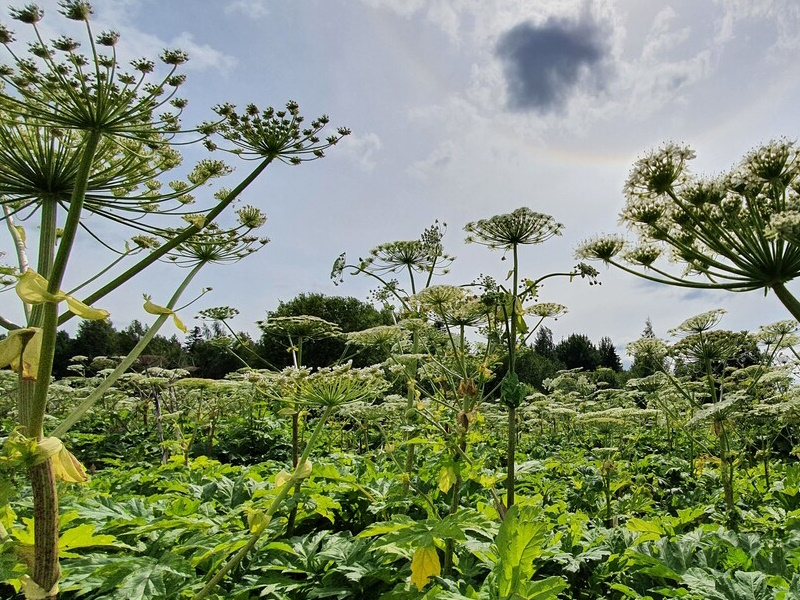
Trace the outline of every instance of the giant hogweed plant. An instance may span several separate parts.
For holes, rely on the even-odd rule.
[[[106,318],[107,312],[90,306],[132,279],[156,261],[171,256],[190,270],[164,307],[146,298],[145,311],[158,316],[139,344],[107,379],[109,385],[127,369],[169,316],[174,316],[179,299],[201,267],[209,263],[236,261],[265,242],[247,233],[264,223],[256,209],[240,209],[239,226],[226,230],[213,223],[274,160],[295,164],[320,157],[348,131],[343,129],[323,140],[318,136],[329,120],[324,116],[305,126],[296,103],[290,102],[284,111],[248,106],[242,115],[226,103],[215,108],[217,120],[183,132],[179,117],[187,101],[176,95],[185,78],[178,70],[188,57],[180,49],[162,52],[163,76],[157,76],[155,63],[148,59],[133,60],[130,71],[117,62],[115,47],[120,35],[112,31],[94,34],[90,22],[92,6],[83,0],[67,0],[61,4],[61,15],[84,26],[87,52],[80,52],[81,42],[66,35],[50,42],[43,38],[38,25],[45,13],[34,4],[11,10],[12,19],[32,27],[34,40],[25,53],[16,49],[12,30],[0,25],[0,39],[10,60],[0,68],[0,156],[0,199],[19,268],[17,292],[25,306],[25,324],[18,324],[5,317],[0,322],[9,331],[0,358],[19,374],[18,410],[19,430],[9,439],[35,451],[16,453],[25,457],[33,492],[35,537],[29,572],[21,580],[27,597],[54,598],[58,595],[58,508],[55,476],[79,481],[85,477],[80,466],[58,440],[101,395],[100,388],[46,437],[44,423],[58,325],[73,317]],[[88,234],[110,249],[114,246],[86,226],[85,217],[91,214],[134,229],[135,243],[151,251],[125,269],[104,272],[104,284],[93,275],[69,293],[62,291],[63,282],[77,278],[73,252],[77,237]],[[184,180],[174,179],[163,189],[162,177],[181,163],[175,144],[204,139],[209,150],[227,150],[256,164],[234,189],[220,191],[207,209],[188,208],[194,194],[212,179],[231,172],[222,161],[202,159]],[[20,222],[32,222],[39,232],[35,261],[29,259]],[[186,218],[184,226],[167,228],[160,221],[168,214]],[[209,138],[213,133],[225,140],[221,145]]]
[[[717,177],[698,177],[690,172],[689,164],[696,154],[689,146],[670,143],[646,154],[634,164],[624,188],[626,204],[619,217],[639,239],[633,244],[620,235],[606,235],[585,242],[575,251],[580,258],[601,261],[651,281],[684,288],[737,291],[771,290],[796,320],[800,320],[800,303],[786,285],[800,275],[800,158],[794,142],[783,139],[770,142],[749,152],[734,169]],[[670,265],[683,265],[683,271],[675,271]],[[658,259],[666,254],[669,264]]]
[[[519,345],[525,343],[536,328],[530,329],[525,319],[526,313],[538,316],[541,324],[543,317],[555,317],[567,311],[565,306],[551,303],[529,306],[524,306],[537,298],[540,286],[546,280],[554,277],[587,278],[593,284],[598,273],[594,268],[582,263],[568,272],[554,272],[533,280],[522,276],[520,269],[520,251],[523,246],[540,244],[561,233],[564,227],[551,216],[533,211],[526,207],[522,207],[510,213],[498,215],[467,224],[464,229],[468,234],[466,243],[477,243],[492,249],[511,253],[512,263],[505,279],[506,283],[501,283],[490,277],[485,277],[480,284],[483,289],[483,300],[492,310],[493,318],[490,322],[489,334],[505,347],[508,369],[500,385],[500,401],[508,409],[508,443],[506,457],[506,510],[515,503],[515,471],[517,432],[517,410],[527,394],[527,388],[520,382],[516,372],[516,358]]]
[[[442,241],[448,226],[437,221],[414,240],[400,240],[381,244],[371,249],[366,258],[360,258],[354,263],[348,262],[346,253],[340,254],[334,262],[330,277],[336,285],[342,283],[345,271],[351,275],[364,275],[375,280],[379,285],[373,294],[376,300],[397,311],[400,317],[406,320],[406,328],[411,334],[411,346],[402,350],[409,358],[401,363],[406,383],[407,415],[405,447],[406,451],[404,474],[404,492],[408,493],[410,486],[410,478],[415,462],[415,445],[411,443],[414,437],[414,405],[417,398],[416,373],[423,344],[420,332],[422,312],[411,300],[412,296],[432,285],[435,277],[447,274],[455,257],[445,252]],[[408,278],[404,285],[392,275],[401,274]]]
[[[680,339],[670,346],[660,339],[643,338],[629,347],[629,352],[651,361],[659,373],[642,380],[633,380],[633,385],[647,391],[647,396],[664,415],[671,428],[679,427],[690,437],[692,452],[695,445],[718,464],[726,512],[732,523],[736,517],[734,473],[736,455],[735,440],[744,446],[751,442],[746,437],[754,419],[763,414],[783,415],[796,410],[790,394],[778,384],[785,384],[786,368],[780,364],[782,358],[797,342],[795,321],[784,321],[761,327],[752,337],[759,345],[759,354],[749,366],[730,365],[739,352],[743,335],[714,329],[726,311],[717,309],[691,317],[669,332]],[[696,380],[676,376],[664,359],[668,356],[696,366],[701,376]],[[786,422],[782,419],[771,423],[777,431]],[[708,427],[710,438],[701,434],[702,428]]]

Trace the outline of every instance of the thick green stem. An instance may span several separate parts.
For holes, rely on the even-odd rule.
[[[32,577],[33,581],[45,591],[50,591],[60,578],[58,539],[59,535],[58,500],[54,475],[52,467],[52,460],[48,460],[29,468],[29,476],[32,488],[34,511],[34,530],[35,558]]]
[[[403,478],[403,495],[406,496],[410,490],[410,484],[411,474],[414,468],[415,458],[415,446],[409,442],[414,437],[415,433],[411,427],[413,423],[413,414],[416,397],[416,381],[415,376],[417,368],[417,360],[413,359],[411,369],[407,370],[407,398],[405,419],[408,426],[408,430],[405,435],[406,449],[406,455]],[[415,330],[412,334],[412,353],[418,353],[420,344],[418,332]]]
[[[44,201],[40,236],[40,272],[48,281],[48,292],[54,294],[59,291],[67,266],[79,224],[92,165],[101,136],[99,132],[89,132],[85,138],[82,158],[78,169],[67,215],[58,250],[52,259],[55,242],[55,213],[57,205],[51,201]],[[58,559],[59,525],[58,520],[58,499],[51,461],[48,460],[29,469],[34,507],[34,537],[33,582],[46,591],[50,591],[60,578]],[[38,367],[28,409],[27,436],[38,440],[43,438],[43,427],[55,350],[58,321],[58,304],[48,302],[33,311],[31,317],[33,324],[41,327],[41,346]],[[26,394],[21,388],[20,394]]]
[[[40,273],[48,279],[48,293],[55,294],[59,291],[67,266],[79,224],[92,165],[101,136],[99,132],[90,132],[85,139],[82,159],[78,170],[63,231],[51,269],[46,269],[46,274]],[[27,428],[29,437],[41,438],[54,356],[58,323],[58,305],[54,303],[43,303],[42,308],[41,334],[42,338],[36,381],[31,410],[31,418]],[[55,230],[40,233],[52,237],[49,242],[41,241],[40,246],[46,252],[45,243],[51,247],[55,245]],[[53,203],[45,202],[45,207]]]
[[[783,283],[777,283],[772,286],[773,291],[781,302],[789,311],[796,320],[800,321],[800,303],[794,295],[790,293]]]
[[[296,483],[300,482],[303,478],[302,471],[312,448],[320,435],[326,422],[336,407],[328,406],[308,441],[301,457],[289,480],[283,484],[279,492],[265,512],[266,520],[270,520],[280,506],[290,490],[294,488]],[[245,557],[255,546],[266,530],[264,527],[252,533],[248,541],[208,582],[193,598],[193,600],[202,600],[208,597],[223,579],[227,573],[238,566]]]
[[[506,509],[510,509],[514,505],[515,497],[515,463],[516,441],[516,406],[508,403],[508,444],[507,448]],[[516,348],[518,285],[518,253],[517,248],[515,244],[512,249],[513,255],[513,284],[511,298],[511,314],[508,332],[509,338],[508,342],[509,346],[509,374],[516,375]]]
[[[507,459],[507,478],[506,487],[507,491],[506,498],[506,510],[511,508],[514,504],[515,500],[515,466],[516,434],[516,406],[508,405],[508,436]]]
[[[114,279],[96,291],[85,298],[84,302],[90,305],[113,291],[187,240],[193,236],[201,230],[197,225],[192,224]],[[205,216],[205,224],[210,223],[218,217],[272,162],[273,158],[268,158],[263,161],[238,185],[218,204]],[[59,324],[62,324],[74,316],[72,312],[65,312],[59,319]]]

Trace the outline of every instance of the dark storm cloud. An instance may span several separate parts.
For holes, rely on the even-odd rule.
[[[496,48],[496,53],[503,63],[508,93],[508,101],[510,109],[523,111],[534,110],[546,112],[559,108],[578,83],[585,80],[593,80],[597,84],[601,83],[602,75],[600,71],[607,50],[602,40],[604,31],[596,22],[573,22],[551,19],[540,25],[525,22],[517,25],[501,36]]]

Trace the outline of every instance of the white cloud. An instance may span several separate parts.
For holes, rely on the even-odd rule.
[[[265,17],[270,13],[267,4],[267,0],[236,0],[227,2],[225,9],[225,13],[229,15],[235,13],[240,13],[246,17],[257,19]]]
[[[211,47],[206,44],[198,44],[195,40],[193,34],[184,32],[172,40],[169,46],[181,48],[189,54],[190,59],[186,67],[190,69],[201,70],[212,69],[221,71],[225,71],[233,67],[237,62],[235,58]]]
[[[381,150],[382,144],[378,135],[374,133],[370,133],[360,136],[352,134],[343,139],[337,146],[335,150],[335,156],[343,157],[354,162],[362,171],[371,171],[376,165],[375,155]]]
[[[423,160],[414,162],[408,167],[407,173],[416,179],[425,180],[429,179],[436,173],[447,169],[454,159],[456,147],[452,141],[444,141],[437,147]]]

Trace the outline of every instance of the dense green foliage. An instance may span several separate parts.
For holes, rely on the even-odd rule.
[[[183,331],[178,301],[202,266],[235,263],[268,243],[253,234],[267,219],[257,208],[242,206],[228,229],[215,221],[268,165],[319,159],[350,130],[323,137],[326,115],[305,124],[293,100],[282,109],[217,105],[214,120],[182,133],[179,115],[186,101],[175,96],[185,52],[162,52],[163,81],[150,81],[156,64],[144,58],[131,63],[137,76],[117,69],[116,32],[92,33],[87,2],[64,0],[61,15],[83,24],[90,43],[85,55],[70,37],[45,42],[38,25],[44,13],[34,5],[11,10],[12,19],[33,28],[29,56],[10,49],[15,36],[0,24],[0,43],[9,48],[11,65],[0,67],[0,200],[17,265],[0,267],[0,286],[14,286],[26,319],[19,325],[0,317],[7,332],[0,349],[0,596],[40,600],[306,599],[457,600],[589,600],[595,599],[784,600],[800,599],[800,399],[798,322],[785,320],[746,333],[718,329],[724,310],[712,310],[687,319],[660,340],[647,322],[643,336],[626,349],[635,362],[626,374],[611,339],[572,334],[556,344],[543,322],[567,313],[567,307],[538,298],[543,281],[556,277],[594,286],[599,271],[584,263],[527,277],[528,252],[564,230],[554,218],[525,207],[465,224],[466,242],[501,251],[511,266],[502,280],[485,274],[470,282],[438,284],[455,258],[444,250],[445,224],[437,222],[415,239],[383,243],[352,264],[340,254],[330,275],[339,284],[346,274],[371,278],[382,311],[352,298],[303,294],[267,314],[258,344],[230,329],[235,307],[207,308],[185,342],[156,335],[167,318]],[[800,272],[800,155],[783,139],[749,154],[738,170],[713,180],[692,178],[685,169],[692,150],[672,144],[638,161],[625,187],[629,202],[622,216],[643,243],[633,248],[616,235],[586,242],[578,253],[671,285],[742,291],[771,289],[797,319],[800,304],[784,285]],[[145,295],[143,310],[155,319],[116,332],[105,309],[90,307],[162,257],[188,269],[164,307]],[[138,228],[109,265],[74,289],[92,289],[82,300],[60,289],[87,214]],[[174,145],[185,132],[211,150],[255,161],[255,167],[234,188],[217,191],[204,208],[184,209],[209,180],[231,172],[221,161],[201,160],[182,182],[165,176],[181,162]],[[30,262],[21,215],[38,224],[39,246]],[[665,248],[689,269],[679,278],[657,262]],[[73,341],[57,328],[75,315],[84,318]]]

